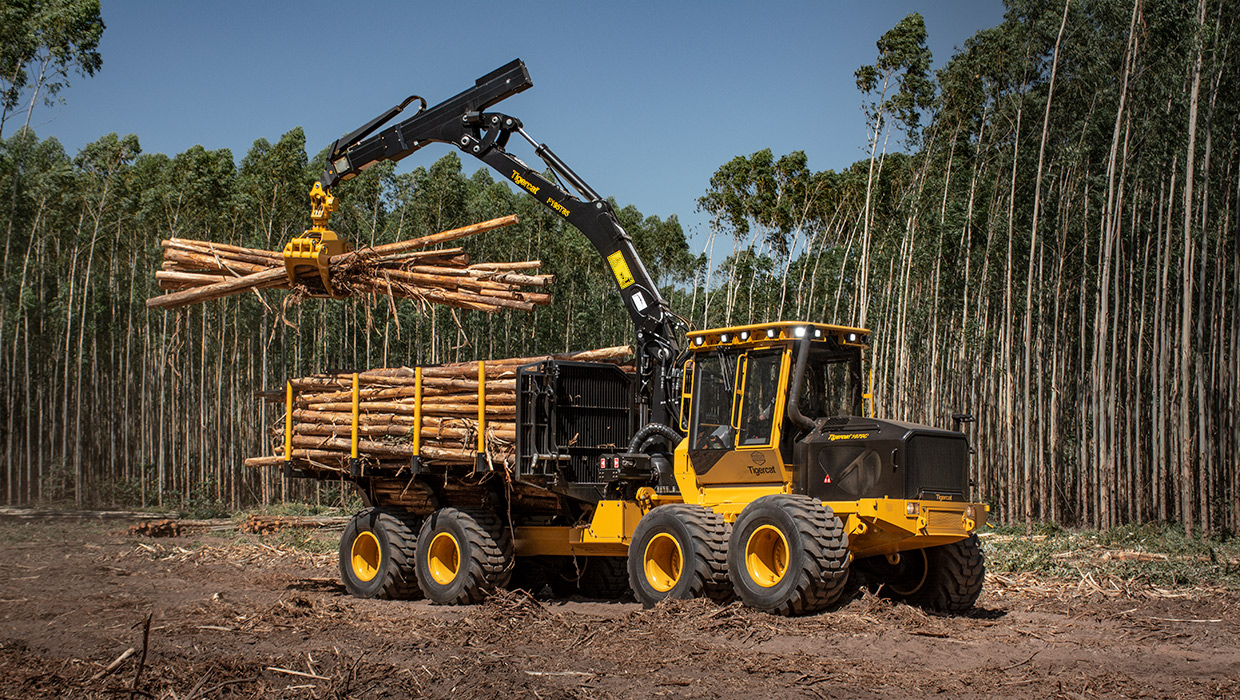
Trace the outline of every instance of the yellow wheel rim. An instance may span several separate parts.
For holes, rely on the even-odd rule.
[[[678,541],[668,533],[657,533],[648,543],[643,554],[644,571],[646,579],[650,586],[660,592],[667,592],[676,586],[682,573],[683,555]]]
[[[768,588],[777,585],[784,577],[788,568],[789,548],[786,538],[779,529],[771,525],[761,525],[751,534],[746,544],[745,559],[747,570],[751,579],[759,585]]]
[[[456,540],[450,533],[440,532],[434,536],[428,549],[428,559],[427,563],[430,575],[435,582],[440,585],[449,585],[455,580],[460,568],[460,549]]]
[[[381,548],[377,539],[373,533],[368,531],[358,533],[351,546],[351,563],[353,572],[356,578],[364,582],[368,582],[375,578],[379,570],[382,560]]]

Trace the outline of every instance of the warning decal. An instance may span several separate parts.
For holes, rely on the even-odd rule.
[[[617,251],[607,256],[607,260],[614,274],[621,289],[625,289],[634,283],[634,279],[621,251]]]

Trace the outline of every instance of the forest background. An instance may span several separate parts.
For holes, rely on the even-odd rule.
[[[705,251],[691,250],[678,219],[645,216],[633,205],[617,204],[618,214],[673,308],[698,327],[799,318],[872,328],[876,415],[947,427],[956,412],[969,412],[976,494],[1001,520],[1109,527],[1130,522],[1177,520],[1191,536],[1234,533],[1239,525],[1240,251],[1235,237],[1240,211],[1240,55],[1237,0],[1009,0],[1003,24],[977,33],[937,72],[931,72],[923,20],[913,14],[879,38],[875,63],[857,69],[858,102],[870,126],[869,156],[841,171],[812,171],[803,152],[758,151],[721,164],[697,204],[711,222]],[[389,242],[516,212],[521,224],[464,242],[476,260],[539,260],[557,278],[555,303],[532,314],[489,315],[376,301],[305,301],[286,310],[277,296],[225,299],[180,312],[147,312],[163,239],[179,236],[276,250],[308,226],[307,191],[322,169],[323,153],[308,159],[303,132],[294,128],[274,143],[259,138],[238,164],[230,151],[195,147],[174,156],[142,153],[137,135],[106,135],[73,155],[29,129],[30,113],[74,74],[90,75],[101,66],[97,1],[0,2],[0,224],[6,232],[0,262],[0,487],[8,504],[60,501],[170,507],[207,502],[229,509],[291,497],[334,498],[316,484],[286,483],[276,471],[243,468],[244,457],[268,453],[268,427],[281,418],[257,394],[309,373],[537,354],[629,343],[633,333],[607,270],[589,243],[538,204],[449,152],[430,166],[399,174],[386,163],[341,186],[333,228],[357,245]]]

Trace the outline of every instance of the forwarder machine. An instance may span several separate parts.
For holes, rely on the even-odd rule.
[[[741,599],[747,605],[781,615],[820,611],[862,585],[930,609],[958,613],[970,609],[982,590],[984,563],[976,535],[989,507],[969,501],[969,443],[962,432],[874,418],[864,386],[863,355],[871,338],[867,329],[798,321],[690,331],[668,307],[610,205],[546,146],[531,138],[518,118],[488,108],[533,86],[525,65],[518,59],[478,79],[473,87],[431,108],[415,95],[332,144],[323,178],[312,189],[314,227],[285,250],[289,274],[332,295],[326,259],[347,245],[327,229],[333,187],[383,160],[397,161],[432,143],[448,143],[481,160],[585,235],[607,263],[636,331],[634,372],[606,363],[544,361],[519,368],[517,375],[517,434],[514,464],[496,464],[481,453],[475,466],[444,465],[417,456],[397,474],[353,462],[348,476],[368,505],[346,527],[339,550],[341,575],[348,591],[359,597],[425,597],[436,603],[474,603],[494,588],[521,585],[566,592],[575,584],[585,595],[618,596],[629,590],[647,607],[667,598]],[[513,134],[529,143],[547,170],[534,170],[507,150]],[[337,480],[341,474],[285,462],[290,476]],[[382,129],[413,101],[421,103],[416,115]]]

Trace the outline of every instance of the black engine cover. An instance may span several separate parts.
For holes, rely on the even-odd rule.
[[[813,431],[796,443],[794,450],[795,463],[801,467],[801,492],[826,501],[844,501],[880,497],[964,501],[968,496],[969,449],[966,437],[962,433],[909,423],[853,417],[838,417],[819,421]]]

